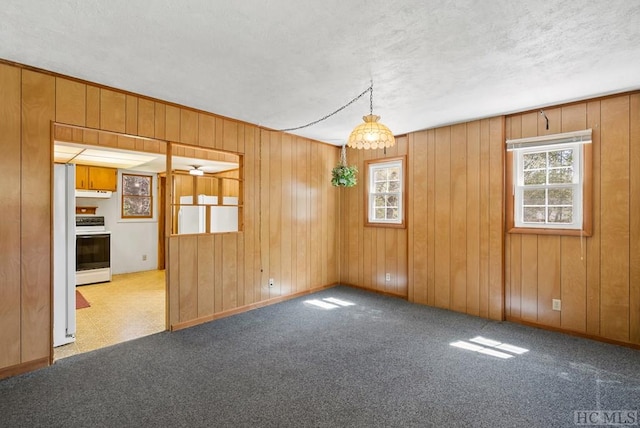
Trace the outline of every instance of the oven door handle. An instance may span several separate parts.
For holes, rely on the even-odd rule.
[[[110,238],[110,234],[80,234],[76,235],[77,240],[78,239],[83,239],[102,238]]]

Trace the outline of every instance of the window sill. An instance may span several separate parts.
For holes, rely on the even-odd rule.
[[[364,225],[366,227],[384,228],[401,229],[405,229],[407,224],[403,223],[374,223],[366,221]]]
[[[512,227],[507,230],[507,233],[516,234],[524,234],[547,235],[566,236],[591,237],[592,233],[591,231],[575,229],[564,229],[542,228],[532,228]]]

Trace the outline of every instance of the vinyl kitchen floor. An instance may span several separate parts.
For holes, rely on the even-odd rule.
[[[142,272],[114,275],[111,282],[81,286],[77,288],[89,303],[90,307],[76,310],[77,325],[76,330],[76,342],[54,348],[54,360],[112,345],[165,330],[165,271],[154,270]]]

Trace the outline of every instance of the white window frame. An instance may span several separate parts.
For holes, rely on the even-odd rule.
[[[404,158],[394,158],[387,160],[375,160],[367,163],[367,224],[375,226],[393,226],[398,227],[404,225],[404,206],[405,184]],[[399,167],[399,181],[400,187],[398,192],[382,192],[384,193],[375,192],[375,171],[381,169],[394,168]],[[398,219],[393,219],[383,220],[375,218],[375,198],[379,195],[396,195],[398,202]]]
[[[513,225],[516,229],[542,229],[580,231],[584,230],[584,183],[585,177],[584,144],[591,143],[591,128],[589,130],[514,140],[507,140],[507,150],[513,152],[513,198],[514,202]],[[573,174],[571,184],[554,184],[546,183],[542,185],[524,185],[524,155],[534,153],[545,153],[566,149],[573,149]],[[548,210],[551,205],[548,202],[548,190],[556,188],[565,188],[570,186],[573,190],[572,211],[572,223],[554,223],[548,221]],[[525,222],[523,217],[524,207],[524,190],[545,190],[545,222]],[[549,170],[554,168],[547,165],[545,169],[547,178]]]
[[[515,156],[517,165],[514,169],[515,197],[515,202],[514,206],[515,210],[514,222],[516,227],[550,228],[557,229],[581,229],[582,225],[582,192],[583,186],[582,145],[576,144],[564,144],[555,146],[515,150]],[[524,185],[524,155],[534,153],[546,153],[547,152],[569,149],[573,150],[573,175],[571,184],[560,184]],[[573,211],[572,216],[573,221],[570,223],[557,223],[549,222],[547,212],[550,206],[548,202],[544,205],[545,209],[545,222],[528,222],[524,221],[524,190],[544,190],[547,192],[555,188],[572,188],[573,197],[571,206]],[[546,171],[553,169],[547,166]]]

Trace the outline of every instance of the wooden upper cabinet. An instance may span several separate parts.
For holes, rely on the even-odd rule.
[[[103,190],[116,191],[117,187],[117,169],[111,168],[97,167],[89,166],[89,190]]]
[[[117,187],[117,169],[111,168],[91,166],[81,165],[76,165],[76,189],[94,190],[116,191]]]
[[[84,165],[76,165],[75,172],[76,185],[76,189],[84,189],[84,190],[88,189],[88,175],[89,167]]]

